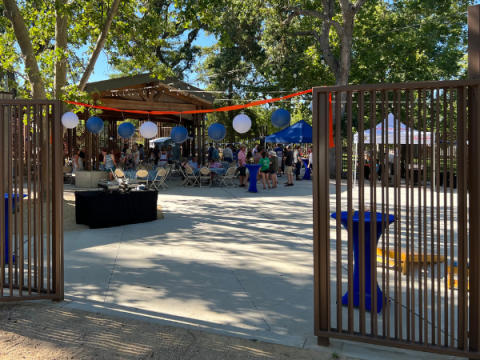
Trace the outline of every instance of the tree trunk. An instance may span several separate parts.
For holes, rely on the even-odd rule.
[[[54,92],[54,98],[61,100],[65,92],[64,87],[66,86],[67,76],[67,58],[65,54],[68,44],[68,15],[65,8],[67,4],[67,0],[56,0],[56,13],[55,36],[55,48],[58,55],[55,65]]]
[[[94,69],[97,60],[100,53],[104,46],[110,28],[114,18],[119,8],[120,0],[114,0],[111,7],[110,11],[108,13],[107,18],[105,22],[101,32],[97,40],[95,47],[85,71],[78,85],[78,89],[82,91],[87,83],[90,76]]]
[[[46,92],[45,87],[35,55],[35,54],[28,30],[15,0],[3,0],[5,8],[4,14],[9,19],[12,24],[16,38],[20,47],[24,60],[24,62],[28,78],[31,84],[32,97],[35,99],[46,99]]]

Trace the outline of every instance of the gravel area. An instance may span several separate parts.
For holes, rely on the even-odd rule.
[[[40,303],[13,303],[0,305],[0,359],[6,359],[161,359],[319,359],[324,360],[335,359],[352,360],[355,359],[331,353],[260,342],[253,339],[248,340],[175,327],[81,311],[46,302]]]

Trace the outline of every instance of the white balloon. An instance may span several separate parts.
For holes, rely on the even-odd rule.
[[[239,114],[234,118],[233,123],[233,128],[239,133],[245,133],[250,130],[252,124],[251,120],[247,115],[243,114]]]
[[[75,113],[71,112],[66,112],[62,117],[61,119],[63,126],[69,129],[73,129],[74,128],[78,125],[79,119],[77,115]]]
[[[141,125],[140,130],[141,135],[145,138],[147,138],[147,139],[156,137],[158,130],[157,125],[152,122],[148,121]]]

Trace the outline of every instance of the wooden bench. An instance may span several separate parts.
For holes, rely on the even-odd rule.
[[[445,256],[443,255],[437,256],[439,255],[428,255],[422,254],[422,258],[418,253],[414,253],[410,255],[409,263],[418,263],[422,262],[423,258],[425,258],[427,263],[445,262]],[[381,248],[377,248],[377,262],[379,257],[381,262],[385,253],[385,259],[389,259],[390,265],[395,265],[395,259],[397,258],[394,250],[389,250],[388,255],[386,249],[385,251]],[[402,274],[406,275],[408,270],[407,257],[407,253],[403,250],[400,255]]]

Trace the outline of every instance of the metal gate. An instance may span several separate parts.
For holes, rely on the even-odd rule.
[[[1,99],[0,104],[0,188],[5,195],[5,200],[0,207],[0,301],[11,301],[41,299],[63,300],[63,162],[61,111],[62,105],[61,101],[33,100],[11,100]]]
[[[480,139],[479,101],[480,79],[473,80],[313,88],[314,193],[314,252],[315,332],[320,344],[328,344],[329,337],[480,359],[480,293],[479,199]],[[335,122],[335,149],[329,150],[329,130],[330,94]],[[334,181],[329,179],[330,150],[335,152],[336,175]],[[346,172],[342,167],[342,150],[346,149]],[[358,141],[358,158],[355,157],[354,140]],[[359,135],[353,136],[355,127]]]

